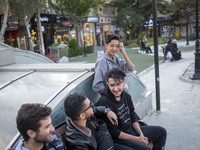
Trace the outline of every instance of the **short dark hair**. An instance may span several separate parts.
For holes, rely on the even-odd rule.
[[[73,120],[77,120],[78,118],[78,117],[84,108],[85,106],[84,100],[85,102],[86,98],[83,94],[81,94],[75,93],[70,95],[65,99],[64,104],[64,109],[67,116],[69,117]]]
[[[124,80],[125,76],[126,78],[126,73],[119,68],[113,68],[106,73],[106,76],[107,82],[109,78],[113,78],[115,80]]]
[[[39,131],[40,125],[41,127],[40,121],[44,119],[49,116],[50,116],[52,109],[49,107],[45,105],[37,103],[26,103],[28,104],[23,104],[19,110],[17,116],[16,120],[17,126],[18,129],[20,133],[23,137],[25,141],[28,141],[29,137],[27,134],[27,130],[32,130],[36,132]]]
[[[107,34],[106,40],[106,44],[108,44],[113,40],[118,40],[119,42],[119,38],[120,39],[118,35],[114,34],[109,34],[108,36]]]

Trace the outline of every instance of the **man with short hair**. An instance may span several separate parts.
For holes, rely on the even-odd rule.
[[[112,136],[115,143],[122,144],[128,146],[137,150],[150,150],[153,146],[153,150],[164,150],[165,143],[166,139],[166,131],[164,128],[157,126],[140,126],[138,122],[139,118],[137,114],[136,114],[134,110],[134,106],[132,102],[131,97],[128,93],[123,90],[124,88],[125,82],[124,77],[125,79],[126,75],[122,70],[115,68],[113,68],[107,72],[106,77],[108,83],[97,104],[99,106],[104,106],[108,107],[117,115],[118,119],[118,126],[111,124],[105,117],[104,120],[106,122],[111,135]]]
[[[28,103],[22,105],[18,112],[16,120],[18,130],[23,137],[15,148],[15,150],[66,150],[65,144],[62,140],[62,139],[58,133],[54,132],[54,128],[52,124],[52,121],[50,117],[51,112],[51,108],[45,105],[37,103],[29,104]]]
[[[124,46],[122,42],[119,42],[119,36],[115,34],[109,34],[106,39],[106,43],[105,45],[106,51],[102,58],[98,59],[95,65],[95,76],[94,78],[92,87],[94,92],[102,93],[105,87],[106,82],[104,79],[104,77],[107,71],[113,68],[121,68],[125,73],[133,72],[134,68],[134,66],[126,53]],[[119,50],[122,54],[124,58],[123,60],[119,59],[121,58],[115,53]]]
[[[118,145],[116,148],[113,143],[112,139],[108,131],[102,134],[101,134],[102,130],[100,131],[101,127],[105,129],[106,125],[105,123],[101,126],[96,118],[91,118],[95,115],[96,116],[105,116],[109,120],[111,124],[118,124],[116,115],[108,108],[101,106],[95,107],[91,101],[88,98],[81,94],[75,93],[76,94],[69,95],[64,102],[64,107],[66,115],[67,115],[66,120],[66,141],[67,147],[71,150],[98,150],[96,149],[103,150],[113,150],[113,149],[117,148],[117,150],[121,149],[122,150],[126,150],[127,148],[128,147],[122,145],[122,146]],[[102,136],[99,136],[99,132],[101,135]],[[134,149],[129,149],[132,150]]]

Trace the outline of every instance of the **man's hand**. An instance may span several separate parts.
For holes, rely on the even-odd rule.
[[[142,137],[137,137],[137,142],[141,143],[147,146],[149,144],[148,139],[147,137],[147,139]]]
[[[116,115],[113,111],[109,111],[107,114],[108,119],[110,120],[113,125],[118,125],[118,120]]]
[[[125,53],[125,49],[123,44],[124,43],[120,42],[119,46],[119,50],[123,55]]]

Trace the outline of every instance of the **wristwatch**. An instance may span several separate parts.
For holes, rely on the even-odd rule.
[[[106,108],[106,112],[105,110],[106,114],[111,111],[110,108]]]

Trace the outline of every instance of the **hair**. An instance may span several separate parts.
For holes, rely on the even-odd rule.
[[[118,40],[119,42],[119,38],[120,39],[118,35],[114,34],[109,34],[108,36],[107,34],[106,40],[106,44],[108,44],[113,40]]]
[[[65,99],[64,104],[64,109],[67,116],[69,117],[73,120],[78,120],[78,117],[82,111],[85,106],[84,100],[85,102],[86,98],[83,94],[81,94],[75,93],[70,95]]]
[[[125,72],[123,71],[119,68],[114,68],[110,70],[106,73],[106,76],[107,82],[109,78],[113,78],[115,80],[119,80],[117,81],[121,80],[125,80],[124,79],[126,76]]]
[[[45,105],[37,103],[33,104],[26,103],[28,104],[23,104],[19,110],[17,116],[16,120],[17,126],[18,129],[20,133],[23,137],[25,141],[28,141],[29,137],[27,134],[28,129],[29,130],[32,130],[36,132],[39,131],[40,125],[41,127],[40,121],[51,115],[52,109],[49,107]]]

